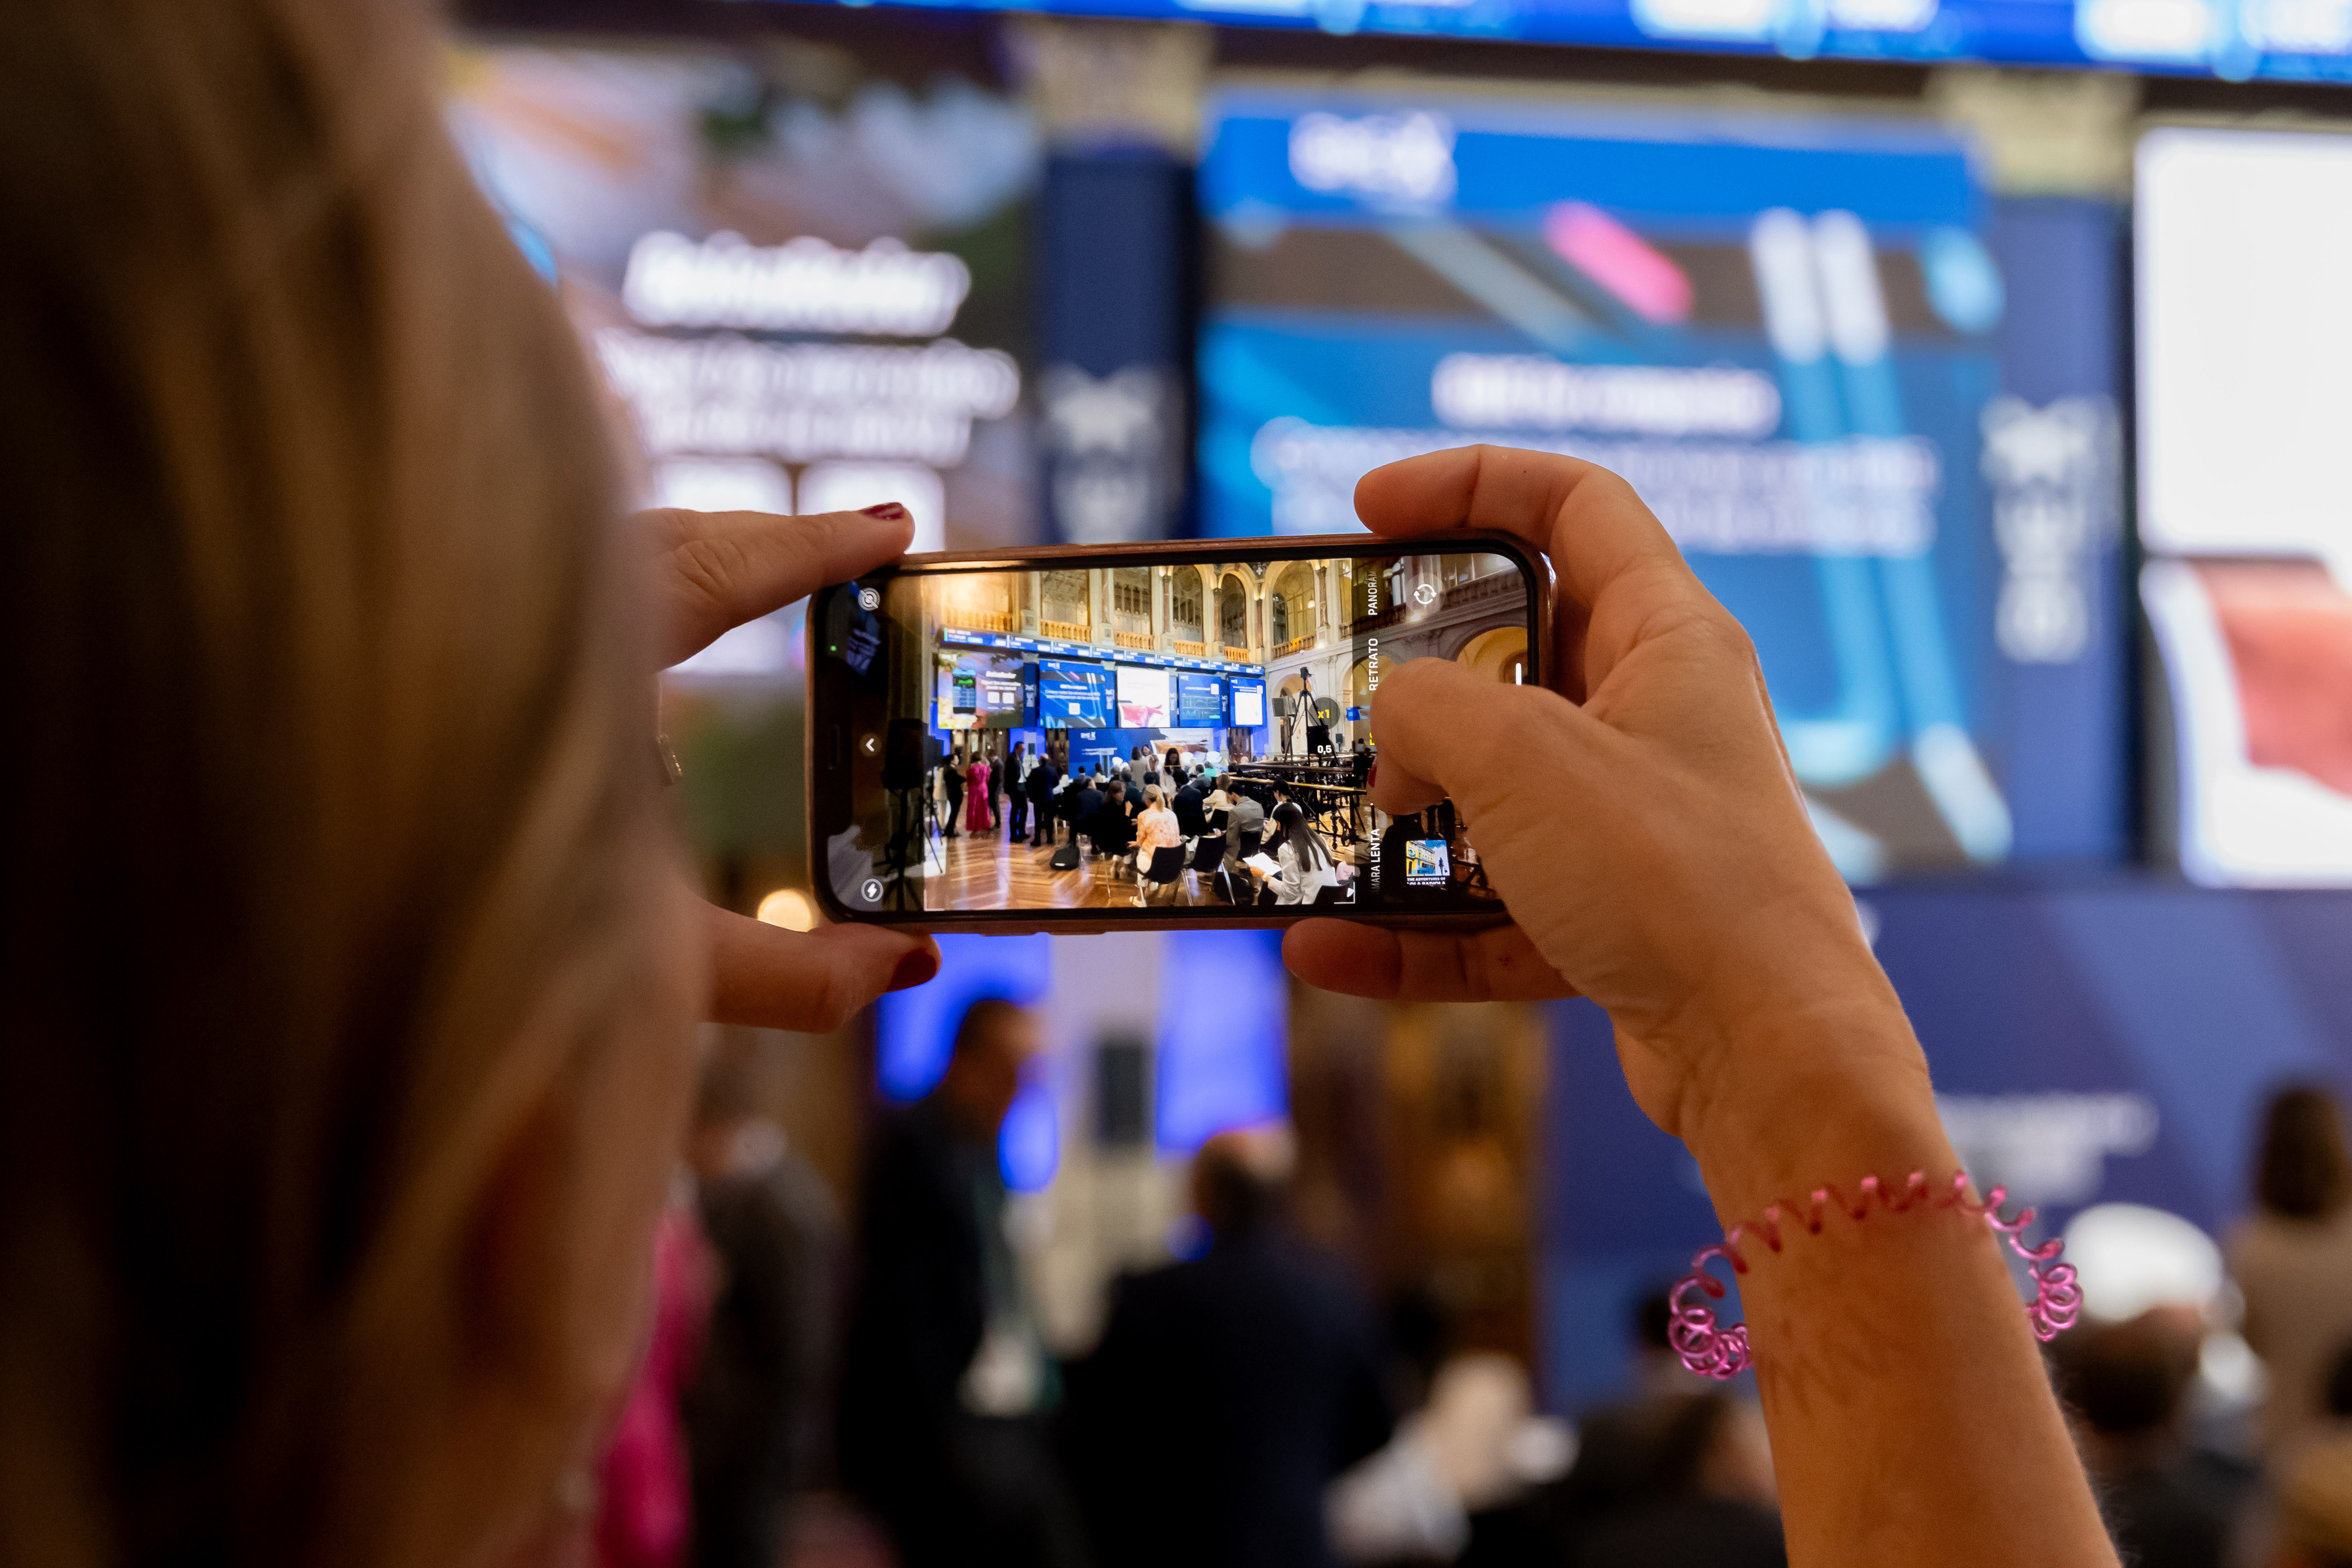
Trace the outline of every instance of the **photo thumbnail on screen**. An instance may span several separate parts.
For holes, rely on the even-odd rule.
[[[1449,804],[1395,818],[1372,805],[1370,704],[1383,678],[1413,658],[1447,658],[1501,682],[1526,681],[1535,600],[1528,570],[1504,553],[1370,553],[1019,571],[947,567],[894,573],[830,592],[819,652],[849,684],[856,727],[868,739],[852,750],[850,788],[822,830],[833,892],[850,911],[916,916],[1010,911],[1118,911],[1212,921],[1303,908],[1438,914],[1499,910],[1483,864]]]

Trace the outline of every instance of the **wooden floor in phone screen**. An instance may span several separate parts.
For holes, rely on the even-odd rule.
[[[983,910],[1129,907],[1140,885],[1124,857],[1100,857],[1085,852],[1077,869],[1055,872],[1049,866],[1053,847],[1031,847],[1026,838],[1009,844],[1002,827],[982,837],[965,836],[932,840],[924,877],[924,907],[935,910]],[[1154,889],[1150,900],[1156,907],[1202,905],[1217,902],[1210,879],[1189,870],[1173,889]],[[1068,843],[1066,827],[1057,843]]]

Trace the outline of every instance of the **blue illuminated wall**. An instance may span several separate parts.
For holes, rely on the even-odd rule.
[[[2006,889],[1885,890],[1867,897],[1883,923],[1877,948],[1929,1056],[1937,1090],[1979,1122],[2010,1121],[2023,1137],[1996,1177],[2067,1193],[2042,1207],[2055,1226],[2088,1202],[2131,1201],[2178,1212],[2218,1237],[2246,1206],[2256,1118],[2270,1089],[2295,1079],[2352,1086],[2352,896],[2323,893],[2226,893],[2143,884],[2063,890]],[[1637,1296],[1680,1275],[1695,1249],[1720,1237],[1689,1155],[1643,1118],[1623,1088],[1604,1016],[1580,1001],[1554,1008],[1540,1268],[1547,1393],[1558,1407],[1574,1410],[1625,1389],[1630,1314]],[[1981,1168],[2004,1158],[1997,1150],[1963,1154]]]
[[[1286,1049],[1289,981],[1280,961],[1280,932],[1261,931],[1171,932],[1164,952],[1160,999],[1154,1110],[1155,1142],[1164,1152],[1189,1153],[1213,1132],[1281,1118],[1287,1110]]]
[[[1281,963],[1279,932],[1202,931],[1164,933],[1147,939],[1158,944],[1156,969],[1146,963],[1133,984],[1157,990],[1138,999],[1150,1008],[1155,1062],[1152,1089],[1154,1143],[1164,1154],[1187,1155],[1216,1131],[1264,1122],[1286,1115],[1288,977]],[[877,1086],[886,1100],[907,1104],[929,1092],[946,1068],[958,1023],[973,1001],[996,996],[1041,1009],[1063,1044],[1090,1049],[1100,1033],[1085,1016],[1086,999],[1055,992],[1054,971],[1058,939],[1063,960],[1092,952],[1086,938],[941,936],[942,970],[929,985],[886,995],[877,1006]],[[1017,1190],[1036,1190],[1050,1182],[1058,1167],[1065,1119],[1055,1090],[1069,1093],[1084,1076],[1056,1072],[1042,1061],[1008,1116],[998,1144],[1005,1178]]]

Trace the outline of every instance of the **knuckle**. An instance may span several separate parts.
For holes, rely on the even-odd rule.
[[[804,995],[797,1026],[803,1032],[824,1034],[833,1032],[845,1026],[856,1010],[857,1001],[840,969],[829,966],[817,969]]]
[[[685,541],[673,552],[677,578],[687,589],[714,605],[723,605],[729,599],[732,586],[743,577],[745,563],[742,549],[732,540],[707,536]]]

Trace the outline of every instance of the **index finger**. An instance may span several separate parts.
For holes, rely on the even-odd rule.
[[[790,516],[748,511],[703,512],[659,508],[640,515],[660,551],[656,593],[663,617],[665,663],[690,657],[729,629],[773,611],[830,584],[847,581],[901,554],[913,540],[913,520],[903,506],[887,503],[866,510]]]
[[[1556,618],[1550,683],[1575,698],[1600,684],[1622,655],[1660,621],[1714,611],[1717,603],[1692,573],[1675,543],[1628,483],[1600,466],[1563,455],[1481,445],[1425,454],[1377,468],[1360,480],[1354,496],[1359,515],[1374,533],[1394,537],[1459,528],[1480,528],[1514,534],[1541,549],[1559,575],[1559,594],[1573,605]]]
[[[1358,515],[1374,533],[1394,537],[1456,528],[1487,529],[1514,534],[1540,549],[1553,563],[1564,589],[1581,604],[1591,606],[1608,587],[1633,575],[1654,579],[1657,592],[1698,602],[1706,596],[1675,542],[1629,484],[1605,468],[1568,456],[1480,445],[1424,454],[1376,468],[1360,480],[1354,495]]]

